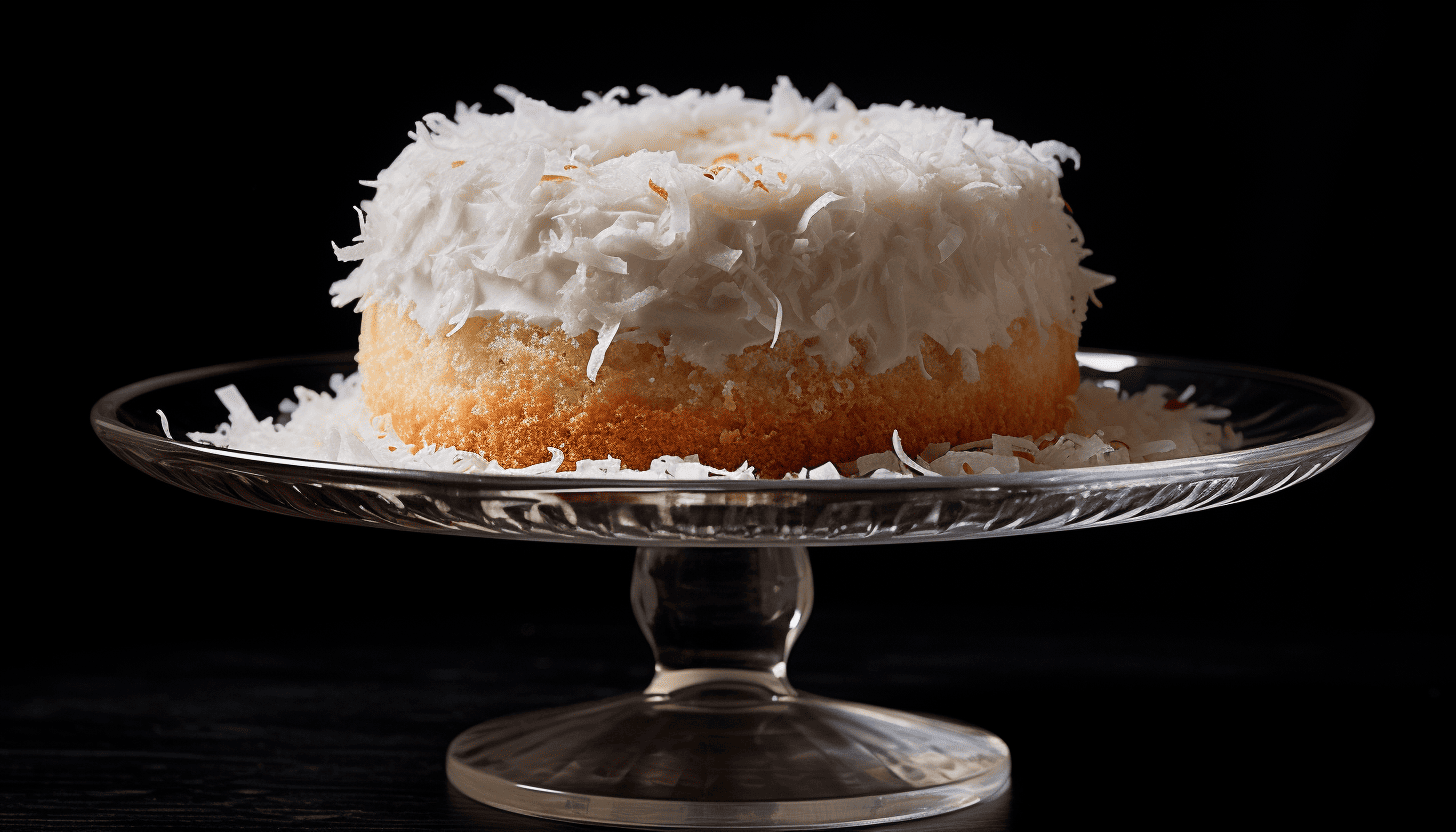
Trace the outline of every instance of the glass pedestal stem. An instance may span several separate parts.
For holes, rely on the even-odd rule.
[[[654,650],[656,673],[645,694],[665,697],[686,692],[751,695],[794,696],[786,674],[787,656],[808,618],[813,602],[812,575],[805,546],[777,548],[760,547],[743,549],[642,547],[637,550],[631,586],[631,602],[640,627]]]

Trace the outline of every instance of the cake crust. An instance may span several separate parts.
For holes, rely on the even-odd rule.
[[[834,373],[794,333],[784,333],[775,346],[758,345],[728,359],[726,370],[714,373],[675,357],[667,359],[661,346],[613,340],[594,382],[585,372],[597,335],[593,330],[571,339],[559,328],[545,328],[503,316],[469,318],[457,332],[427,332],[401,306],[385,302],[364,308],[358,357],[366,404],[374,414],[389,414],[400,437],[415,445],[455,446],[514,468],[548,460],[548,446],[564,451],[568,468],[580,460],[618,457],[626,468],[645,470],[655,456],[697,454],[704,464],[733,470],[746,460],[761,477],[775,478],[829,461],[845,466],[861,456],[886,450],[896,429],[910,455],[935,442],[965,443],[998,434],[1032,437],[1062,429],[1074,410],[1068,397],[1077,389],[1076,336],[1055,324],[1044,335],[1024,317],[1012,323],[1010,347],[992,346],[976,353],[979,379],[965,381],[960,356],[924,337],[919,357],[872,376],[857,362]]]

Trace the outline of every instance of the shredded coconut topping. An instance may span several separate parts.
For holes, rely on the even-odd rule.
[[[864,477],[959,476],[1051,470],[1184,458],[1237,449],[1242,439],[1228,426],[1213,423],[1231,415],[1225,408],[1187,404],[1195,391],[1191,386],[1175,398],[1171,388],[1155,385],[1129,396],[1086,380],[1073,398],[1078,411],[1065,433],[1050,433],[1038,438],[1000,436],[951,448],[948,442],[931,446],[913,461],[905,452],[897,430],[887,440],[891,449],[861,457],[844,472],[831,462],[786,475],[786,479],[840,479],[845,474]],[[578,461],[575,470],[561,470],[566,455],[558,448],[542,448],[549,459],[525,468],[511,470],[471,452],[428,445],[420,448],[407,444],[394,432],[389,415],[373,416],[364,405],[358,372],[347,377],[335,373],[329,383],[333,395],[295,386],[296,400],[283,400],[278,409],[289,418],[281,425],[273,417],[257,420],[238,389],[231,384],[215,391],[232,418],[212,432],[190,432],[187,439],[220,447],[308,459],[393,468],[498,475],[701,480],[710,478],[755,479],[749,460],[732,470],[703,466],[696,455],[657,457],[645,472],[622,468],[619,459]],[[165,430],[166,416],[159,411]]]
[[[918,354],[922,335],[961,355],[966,379],[979,378],[972,351],[1010,343],[1010,322],[1025,316],[1042,330],[1056,322],[1076,334],[1094,290],[1112,280],[1078,265],[1088,253],[1059,193],[1061,161],[1081,162],[1075,150],[1055,140],[1028,144],[993,130],[991,121],[909,104],[858,109],[832,85],[811,102],[780,77],[769,102],[746,99],[740,88],[666,96],[647,86],[629,106],[625,88],[614,89],[572,112],[556,110],[509,87],[497,87],[514,112],[492,116],[459,104],[454,119],[430,113],[410,135],[414,142],[372,183],[378,196],[362,204],[360,236],[336,255],[362,264],[332,288],[335,306],[400,300],[427,332],[458,330],[469,317],[505,314],[543,326],[560,325],[570,338],[593,330],[601,335],[587,375],[594,377],[610,340],[653,343],[698,366],[720,372],[726,358],[792,330],[835,372],[858,360],[853,341],[865,345],[865,371],[877,375]]]

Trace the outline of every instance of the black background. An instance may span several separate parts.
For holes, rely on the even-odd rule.
[[[1320,818],[1336,829],[1405,813],[1435,782],[1422,760],[1446,711],[1450,665],[1438,657],[1432,551],[1404,531],[1397,481],[1417,405],[1390,371],[1393,284],[1403,279],[1371,240],[1407,233],[1367,151],[1393,115],[1357,31],[1315,24],[1142,21],[996,20],[967,7],[910,27],[877,17],[840,30],[817,23],[773,26],[712,12],[615,31],[565,13],[510,28],[444,10],[420,29],[381,27],[367,36],[229,33],[227,26],[166,43],[142,37],[102,50],[78,85],[41,104],[33,117],[65,124],[63,196],[42,201],[65,229],[44,272],[68,326],[54,335],[78,361],[62,382],[46,361],[29,381],[61,396],[47,418],[68,454],[12,523],[44,523],[47,535],[8,563],[5,615],[13,653],[4,703],[11,748],[106,746],[106,718],[54,705],[65,690],[104,703],[117,689],[155,686],[160,698],[127,718],[161,726],[181,724],[167,685],[194,664],[292,667],[291,682],[368,687],[370,662],[400,663],[425,692],[439,667],[489,667],[497,680],[482,700],[552,680],[554,696],[577,701],[646,684],[651,659],[626,606],[631,550],[414,535],[292,519],[225,505],[160,484],[114,459],[89,431],[86,409],[104,393],[141,378],[215,363],[352,348],[358,316],[329,306],[328,286],[348,273],[329,248],[354,236],[362,185],[395,158],[420,115],[476,101],[499,113],[498,82],[565,109],[579,105],[581,90],[650,84],[671,93],[732,83],[763,99],[780,73],[811,97],[832,80],[857,104],[908,100],[995,119],[997,128],[1029,141],[1060,139],[1082,151],[1083,166],[1062,181],[1094,254],[1086,265],[1117,276],[1084,330],[1083,345],[1270,366],[1347,385],[1372,401],[1379,422],[1363,445],[1332,471],[1269,498],[1193,515],[1072,533],[969,542],[817,550],[815,619],[796,649],[793,679],[814,692],[954,715],[1000,732],[1017,754],[1016,828],[1183,828],[1203,824],[1265,829]],[[81,814],[94,796],[61,773],[13,789],[21,813]],[[194,723],[237,708],[225,689],[188,712]],[[484,705],[441,728],[444,736],[490,714]],[[366,735],[386,717],[365,710],[350,717]],[[448,801],[430,778],[416,801]],[[145,801],[120,808],[118,818],[145,818]]]

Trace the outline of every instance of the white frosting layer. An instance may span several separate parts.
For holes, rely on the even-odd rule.
[[[410,134],[414,141],[378,178],[376,199],[364,202],[357,244],[336,251],[341,260],[363,260],[350,277],[333,285],[334,304],[403,301],[426,332],[501,313],[577,335],[593,329],[602,335],[588,371],[593,378],[611,338],[664,345],[666,353],[714,371],[750,345],[774,343],[782,330],[795,332],[834,371],[858,358],[851,339],[863,339],[866,371],[878,374],[918,355],[922,334],[961,354],[966,378],[978,378],[972,351],[1009,343],[1008,324],[1024,315],[1043,329],[1054,323],[1078,332],[1092,290],[1112,280],[1078,265],[1088,253],[1059,193],[1060,160],[1080,161],[1074,150],[1055,140],[1029,145],[992,130],[992,122],[906,104],[858,109],[832,86],[811,103],[781,77],[769,102],[745,99],[741,88],[666,97],[645,86],[636,105],[624,105],[620,87],[572,112],[559,111],[503,86],[496,90],[513,104],[513,113],[486,115],[460,104],[454,121],[432,113]]]

